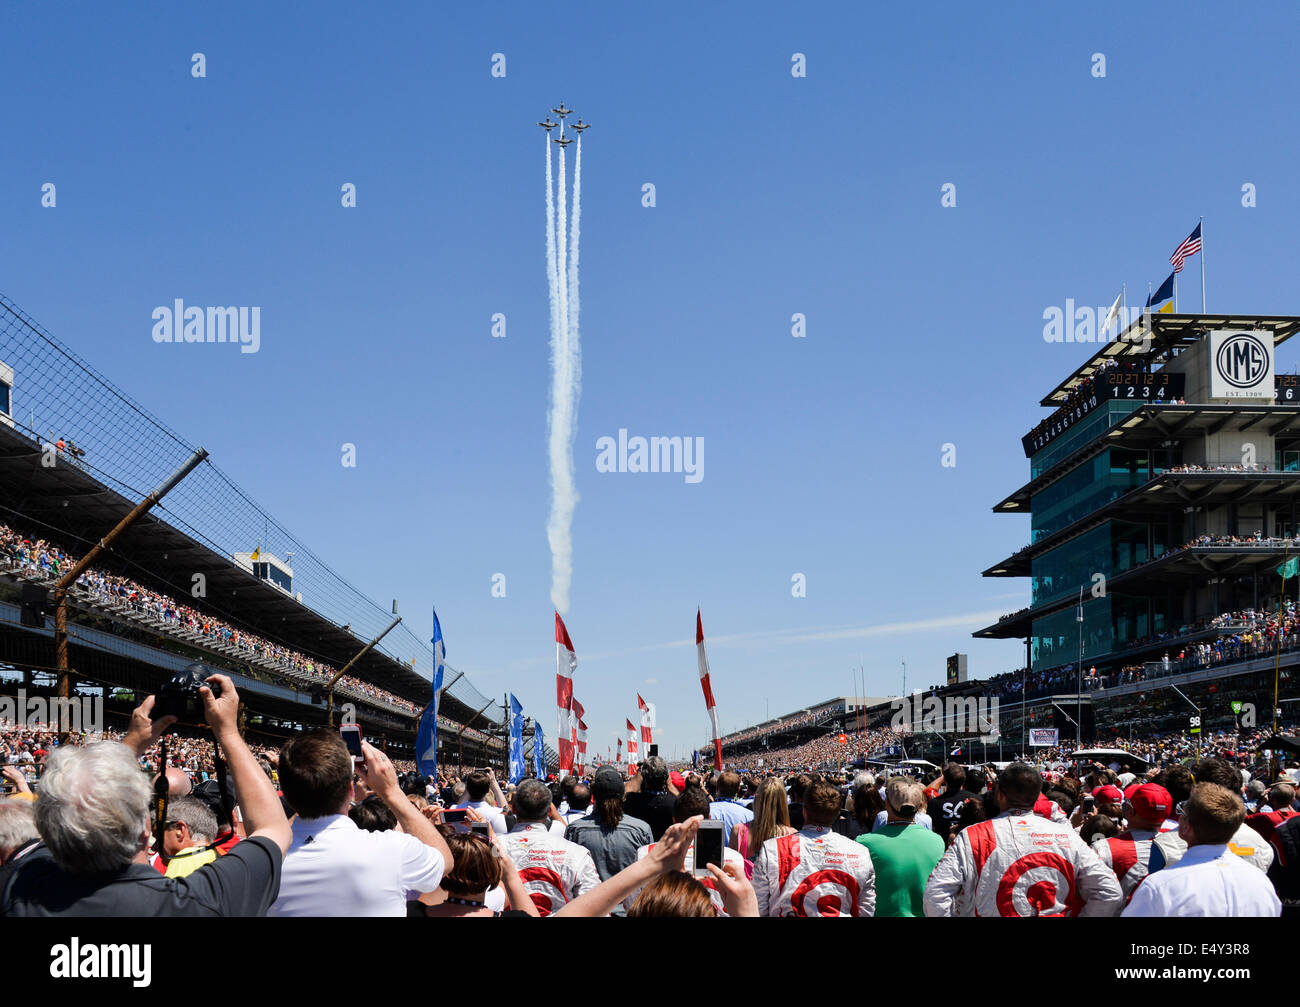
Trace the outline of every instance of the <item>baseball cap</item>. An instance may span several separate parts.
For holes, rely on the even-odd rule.
[[[1096,788],[1092,791],[1092,796],[1097,799],[1112,804],[1118,804],[1122,802],[1124,798],[1123,793],[1116,787],[1112,785],[1104,785]]]
[[[1132,796],[1142,785],[1142,784],[1135,782],[1124,788],[1123,793],[1125,800],[1130,800]]]
[[[612,796],[623,797],[625,790],[623,776],[613,767],[606,766],[600,768],[595,775],[592,785],[592,796],[597,799]]]
[[[675,770],[670,772],[670,780],[674,788],[680,791],[685,789],[685,780],[680,772]]]
[[[1168,817],[1173,809],[1172,797],[1166,788],[1156,784],[1148,783],[1139,786],[1128,798],[1129,803],[1136,815],[1147,820],[1163,819]]]

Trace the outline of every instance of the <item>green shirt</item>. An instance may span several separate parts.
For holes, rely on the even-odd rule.
[[[923,894],[928,878],[945,852],[945,841],[936,834],[920,825],[896,823],[874,832],[861,835],[855,840],[869,849],[874,868],[876,897],[875,917],[924,917]]]

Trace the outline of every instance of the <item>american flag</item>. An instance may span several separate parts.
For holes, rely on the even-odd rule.
[[[1202,227],[1199,223],[1194,231],[1180,244],[1171,257],[1170,261],[1174,268],[1175,273],[1180,271],[1184,268],[1185,259],[1201,251],[1202,245]]]

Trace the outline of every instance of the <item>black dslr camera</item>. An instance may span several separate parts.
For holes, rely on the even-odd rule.
[[[150,719],[156,720],[168,715],[175,715],[180,723],[200,725],[206,723],[202,698],[199,693],[199,688],[207,683],[214,696],[220,696],[220,683],[206,681],[215,670],[200,662],[195,662],[178,671],[157,693]]]

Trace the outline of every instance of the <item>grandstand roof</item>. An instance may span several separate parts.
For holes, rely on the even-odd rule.
[[[1115,517],[1166,513],[1171,507],[1206,505],[1225,505],[1247,501],[1286,505],[1300,501],[1300,472],[1266,472],[1196,471],[1192,472],[1166,472],[1124,494],[1064,528],[1025,547],[984,571],[983,576],[1030,576],[1032,559],[1081,534]]]
[[[83,552],[191,454],[195,448],[116,387],[4,297],[0,295],[0,359],[15,369],[10,424],[0,423],[0,502],[21,516],[46,524],[45,530],[25,526],[22,519],[0,511],[0,519],[38,535],[47,533],[73,552]],[[190,599],[193,573],[205,573],[207,596],[190,603],[216,616],[339,668],[390,623],[390,612],[349,584],[209,460],[184,479],[155,510],[124,535],[101,564],[181,599]],[[403,623],[353,668],[358,677],[422,703],[431,697],[432,649]],[[256,546],[283,559],[293,552],[294,590],[303,594],[304,604],[235,565],[233,555]],[[463,676],[443,696],[451,716],[459,703],[470,713],[486,706],[481,718],[500,725],[505,717],[500,703],[480,694]],[[40,444],[49,436],[75,441],[83,457],[61,453],[54,467],[41,466]]]
[[[1033,495],[1111,446],[1138,448],[1160,446],[1163,442],[1191,434],[1214,434],[1223,431],[1243,431],[1257,427],[1272,437],[1300,436],[1300,403],[1292,405],[1226,404],[1186,405],[1149,405],[1140,408],[1013,492],[993,507],[995,513],[1028,513]]]
[[[1164,314],[1154,313],[1148,316],[1151,328],[1149,344],[1145,346],[1141,336],[1144,317],[1134,321],[1113,341],[1096,344],[1097,348],[1087,360],[1042,399],[1041,405],[1051,408],[1063,404],[1084,378],[1097,374],[1102,363],[1111,360],[1153,362],[1173,349],[1183,349],[1195,342],[1207,331],[1218,329],[1270,329],[1274,332],[1275,345],[1279,345],[1300,330],[1300,316],[1276,316],[1207,314]]]

